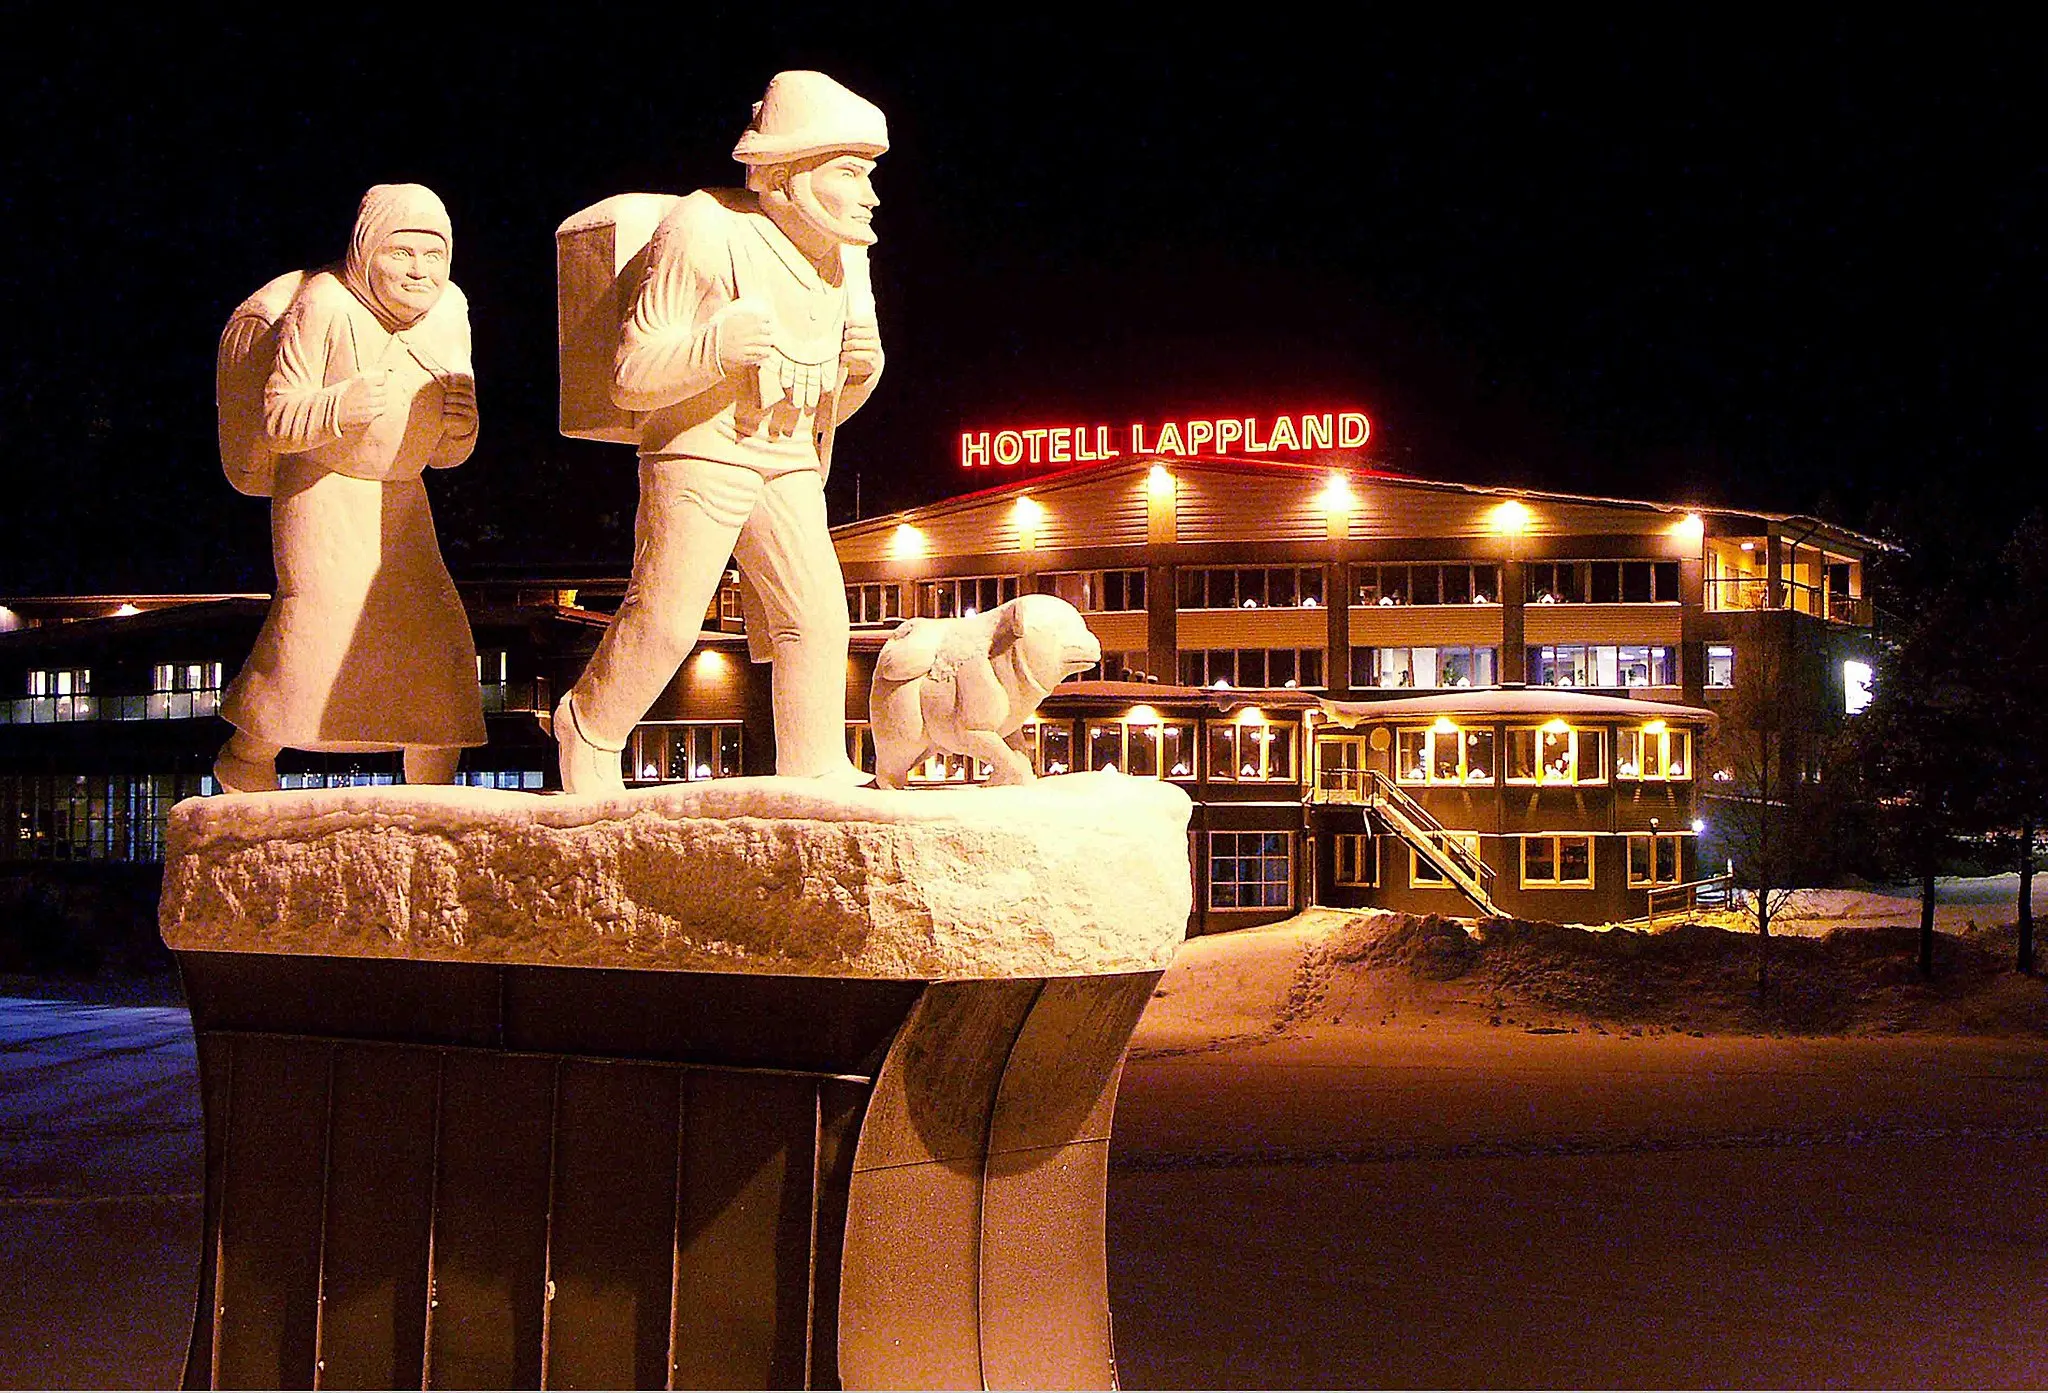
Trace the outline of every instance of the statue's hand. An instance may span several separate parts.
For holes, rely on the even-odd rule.
[[[456,440],[465,439],[475,434],[478,428],[478,413],[473,379],[465,375],[451,375],[442,378],[443,396],[442,418],[444,438]]]
[[[729,375],[745,367],[756,366],[769,360],[772,350],[776,326],[772,308],[760,301],[742,298],[731,302],[719,315],[716,327],[718,362],[721,372]]]
[[[345,431],[358,429],[369,424],[383,414],[388,407],[388,370],[380,369],[351,378],[342,396],[339,408],[339,426]]]
[[[845,323],[842,337],[841,360],[845,364],[849,378],[865,378],[873,376],[881,371],[884,359],[878,325],[873,319],[849,318]]]

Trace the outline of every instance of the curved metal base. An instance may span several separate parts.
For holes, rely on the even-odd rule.
[[[1160,974],[996,981],[911,982],[521,967],[181,952],[199,1045],[207,1140],[205,1255],[186,1376],[188,1387],[1106,1386],[1113,1381],[1102,1226],[1110,1123],[1125,1046]]]

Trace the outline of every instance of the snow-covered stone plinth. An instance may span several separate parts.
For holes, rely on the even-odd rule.
[[[172,949],[518,964],[884,978],[1039,977],[1163,970],[1182,938],[1190,907],[1186,794],[1159,781],[1095,773],[1058,776],[1025,787],[891,792],[768,778],[657,787],[603,799],[441,787],[371,787],[195,798],[173,809],[160,920]]]

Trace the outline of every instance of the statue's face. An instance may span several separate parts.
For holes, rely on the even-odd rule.
[[[368,269],[373,291],[380,302],[394,311],[403,309],[416,318],[427,313],[439,299],[449,276],[448,246],[438,234],[424,231],[399,231],[386,239],[371,258]]]
[[[880,204],[871,181],[876,162],[851,153],[826,157],[822,162],[796,171],[787,184],[791,201],[803,220],[818,232],[837,242],[868,246],[877,241],[872,225],[873,210]]]

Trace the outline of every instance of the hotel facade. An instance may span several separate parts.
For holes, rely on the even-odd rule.
[[[1334,453],[1317,462],[1151,452],[1072,462],[931,505],[834,529],[855,631],[847,683],[849,749],[867,765],[866,696],[876,651],[903,618],[977,613],[1029,592],[1072,602],[1102,644],[1103,665],[1055,689],[1022,739],[1041,774],[1102,768],[1181,784],[1196,804],[1189,842],[1197,933],[1276,921],[1314,904],[1610,923],[1685,906],[1730,854],[1715,843],[1716,806],[1741,798],[1741,695],[1766,677],[1772,703],[1820,730],[1857,706],[1873,653],[1865,572],[1883,545],[1813,518],[1452,484],[1372,471]],[[175,799],[211,791],[210,761],[228,731],[214,710],[261,624],[264,596],[19,597],[0,614],[0,865],[160,860],[164,812]],[[465,579],[491,744],[464,757],[464,781],[538,791],[557,786],[546,714],[593,649],[626,578],[588,574]],[[773,739],[766,669],[749,662],[737,573],[730,571],[691,657],[627,744],[624,772],[633,785],[771,772]],[[396,757],[286,755],[287,787],[393,780]],[[924,783],[972,782],[983,773],[955,756],[927,762]]]

